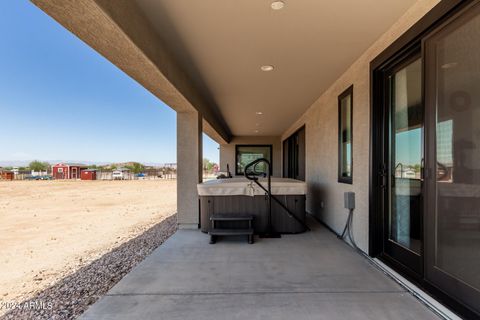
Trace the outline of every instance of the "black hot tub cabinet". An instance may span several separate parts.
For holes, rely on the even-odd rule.
[[[200,202],[201,222],[201,232],[209,232],[211,225],[210,216],[214,214],[242,215],[247,214],[254,216],[254,230],[256,234],[266,233],[268,224],[268,198],[263,190],[252,182],[243,177],[239,178],[213,180],[202,183],[197,186]],[[272,177],[272,181],[271,186],[273,195],[277,197],[301,221],[305,222],[305,205],[306,183],[298,180]],[[305,227],[288,214],[289,213],[273,200],[272,202],[272,226],[274,231],[281,233],[299,233],[305,231]],[[242,224],[222,221],[220,227],[231,228],[237,227],[243,228]],[[260,183],[267,188],[267,179],[259,179]]]

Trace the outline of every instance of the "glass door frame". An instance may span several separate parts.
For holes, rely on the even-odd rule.
[[[384,85],[385,67],[418,45],[441,25],[478,0],[442,0],[438,4],[416,23],[375,58],[370,62],[370,146],[369,191],[369,256],[378,258],[408,279],[428,292],[437,299],[465,318],[475,318],[480,316],[463,304],[438,288],[425,278],[425,267],[423,274],[419,275],[387,256],[382,254],[384,250],[384,227],[385,223],[383,214],[384,210],[382,206],[384,202],[383,198],[385,185],[385,171],[384,164],[389,160],[385,158],[385,130],[384,126],[385,120],[385,114],[383,110],[385,103]],[[425,207],[426,201],[424,201],[424,217],[426,218],[427,211]],[[427,222],[424,226],[424,239],[426,232]],[[425,157],[429,152],[426,145]],[[424,54],[422,49],[422,57],[425,62]],[[426,135],[425,142],[429,141]],[[425,250],[427,245],[424,240]],[[429,196],[425,194],[425,198]]]
[[[391,224],[389,218],[391,211],[391,199],[392,197],[390,185],[392,179],[392,173],[396,168],[392,166],[391,160],[395,153],[392,150],[395,146],[392,141],[394,141],[392,124],[394,120],[393,103],[392,77],[399,71],[403,69],[419,59],[423,62],[421,48],[419,42],[408,50],[397,56],[387,65],[383,69],[383,94],[384,98],[383,119],[384,123],[382,124],[385,136],[384,140],[383,170],[382,189],[383,193],[382,197],[383,221],[383,250],[381,254],[382,258],[399,265],[410,274],[415,277],[421,277],[423,274],[423,223],[424,218],[423,197],[423,177],[421,177],[421,203],[419,207],[420,221],[420,252],[417,253],[390,239],[390,232]],[[421,142],[422,153],[421,158],[424,156],[424,137],[422,129]],[[423,91],[423,84],[421,90],[421,105],[424,106]]]
[[[426,109],[425,125],[428,127],[426,139],[427,144],[426,153],[426,177],[425,182],[426,186],[425,203],[425,249],[425,280],[442,290],[451,291],[460,299],[467,301],[472,305],[478,306],[478,288],[475,289],[461,279],[461,277],[451,274],[446,270],[442,270],[436,262],[436,258],[438,229],[437,216],[439,208],[437,194],[438,190],[437,175],[437,120],[437,91],[438,87],[437,82],[436,53],[434,45],[428,45],[428,42],[437,39],[443,35],[449,33],[450,29],[455,29],[460,27],[473,16],[477,16],[480,12],[480,0],[476,2],[447,21],[422,40],[422,44],[424,55],[429,62],[424,70],[425,84],[425,111]]]

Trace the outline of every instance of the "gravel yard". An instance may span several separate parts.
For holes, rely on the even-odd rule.
[[[24,181],[0,182],[0,313],[2,319],[73,319],[85,310],[176,230],[176,181],[158,181]]]

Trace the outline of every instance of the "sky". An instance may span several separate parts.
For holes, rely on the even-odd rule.
[[[404,165],[410,165],[412,166],[417,164],[420,165],[421,163],[422,152],[421,137],[422,132],[420,128],[415,129],[402,132],[396,134],[396,139],[395,143],[396,151],[396,164],[401,163]]]
[[[176,162],[176,114],[173,110],[31,3],[23,1],[0,1],[0,161],[38,160],[73,160],[95,162],[112,162],[135,161],[146,163],[165,163]],[[204,157],[218,163],[218,145],[204,134]]]

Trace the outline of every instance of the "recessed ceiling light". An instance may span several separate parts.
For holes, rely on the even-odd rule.
[[[274,66],[270,65],[262,65],[260,69],[265,72],[268,72],[274,70]]]
[[[281,10],[283,7],[284,9],[285,3],[282,1],[275,1],[271,3],[271,8],[274,10]]]
[[[259,111],[258,112],[257,110],[256,115],[263,115],[263,112]]]
[[[256,133],[257,133],[260,131],[258,130],[253,131]]]

